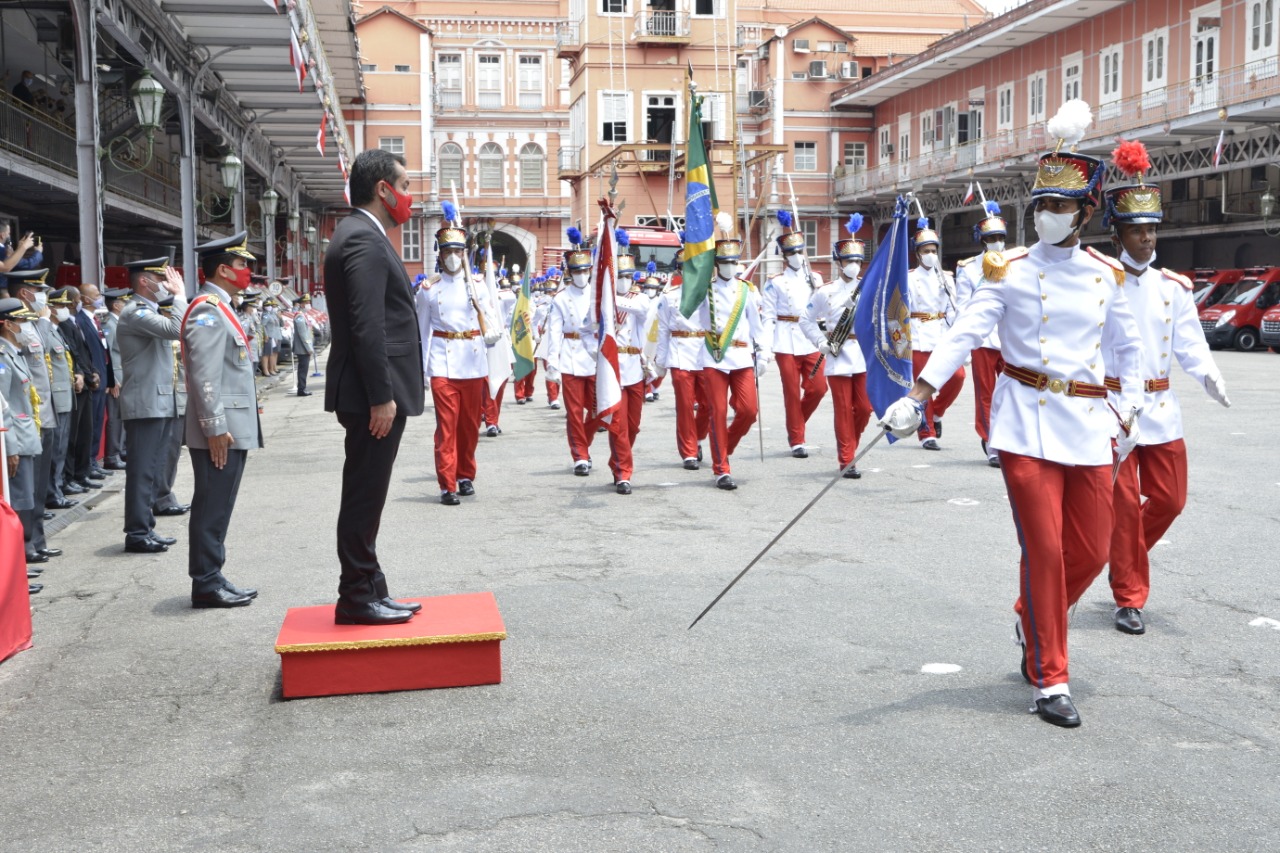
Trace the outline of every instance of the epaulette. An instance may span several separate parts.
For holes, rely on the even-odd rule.
[[[1025,247],[1020,246],[1009,249],[1007,249],[1002,253],[1007,263],[1024,258],[1029,254],[1029,250]]]
[[[423,280],[419,285],[419,289],[424,292],[430,289],[441,280],[441,276],[437,273]]]
[[[1118,286],[1123,286],[1125,282],[1125,271],[1122,263],[1118,260],[1102,254],[1092,247],[1086,247],[1085,252],[1114,270],[1115,281]]]
[[[974,256],[967,258],[963,259],[956,264],[957,269],[962,268],[970,264],[982,256]]]
[[[1194,285],[1191,279],[1181,274],[1165,268],[1161,268],[1160,271],[1165,277],[1177,283],[1187,290],[1194,291]]]
[[[1028,250],[1024,247],[1017,247],[1003,252],[989,251],[982,255],[982,277],[988,281],[1002,281],[1007,273],[1007,267],[1009,263],[1027,256]]]
[[[217,295],[210,294],[207,298],[207,302],[215,307],[220,306],[220,299]]]

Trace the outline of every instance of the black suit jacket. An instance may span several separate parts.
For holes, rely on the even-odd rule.
[[[391,244],[371,217],[357,210],[336,226],[324,262],[325,292],[331,327],[330,353],[326,374],[325,411],[367,413],[371,406],[395,400],[398,414],[416,416],[424,412],[425,400],[422,349],[411,283],[405,268]]]
[[[73,317],[80,329],[89,359],[85,375],[87,383],[91,378],[91,373],[96,372],[100,378],[99,390],[104,390],[114,384],[114,380],[102,341],[93,321],[85,311],[79,309]]]
[[[91,360],[85,342],[83,333],[77,321],[73,317],[59,323],[58,327],[71,354],[74,362],[76,372],[88,378],[93,369]],[[84,390],[89,390],[86,385]]]

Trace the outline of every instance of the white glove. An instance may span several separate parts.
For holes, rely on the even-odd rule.
[[[887,430],[896,438],[902,439],[910,437],[916,433],[920,426],[925,408],[925,404],[908,396],[904,396],[893,403],[886,409],[883,417],[878,421],[878,425]]]
[[[755,362],[755,373],[756,377],[764,376],[767,371],[768,362],[763,358],[757,358]]]
[[[837,306],[837,310],[842,312],[855,306],[855,291],[851,290]]]
[[[561,375],[559,370],[553,367],[547,366],[545,372],[546,379],[549,381],[559,383],[561,379]]]
[[[1207,394],[1225,407],[1230,408],[1231,404],[1226,394],[1225,382],[1220,373],[1205,377],[1204,384]]]
[[[653,363],[653,377],[656,379],[662,379],[668,374],[668,367]]]
[[[833,349],[829,341],[824,339],[819,342],[817,349],[819,353],[824,356],[829,357],[833,356]]]
[[[1130,415],[1124,422],[1128,428],[1127,434],[1123,428],[1116,440],[1116,451],[1120,461],[1124,461],[1127,457],[1138,444],[1140,437],[1140,431],[1138,421],[1139,412],[1132,409]]]

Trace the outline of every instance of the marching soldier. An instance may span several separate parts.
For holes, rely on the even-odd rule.
[[[737,486],[731,475],[729,457],[757,419],[759,411],[756,378],[765,373],[767,363],[772,359],[757,296],[747,283],[736,277],[742,242],[735,239],[721,239],[714,244],[716,271],[706,297],[693,314],[697,327],[705,331],[704,345],[700,353],[702,367],[699,377],[708,406],[710,447],[717,487],[723,490],[735,490]],[[735,414],[732,423],[727,422],[730,407]]]
[[[800,328],[821,355],[832,399],[838,464],[842,470],[855,459],[860,438],[870,419],[872,408],[866,390],[866,364],[860,347],[851,331],[853,314],[860,291],[859,275],[865,256],[865,244],[860,240],[853,238],[836,242],[831,255],[838,272],[834,281],[814,293],[800,320]],[[845,478],[858,479],[862,474],[854,466],[844,473]],[[859,216],[857,226],[849,229],[851,234],[855,234],[861,223]],[[841,339],[840,328],[848,335]]]
[[[131,292],[128,288],[115,288],[102,291],[108,313],[102,326],[115,383],[108,391],[106,402],[107,419],[103,466],[104,470],[124,470],[123,460],[126,455],[124,448],[124,430],[119,407],[119,394],[123,379],[123,367],[117,339],[118,317],[125,307],[127,298]]]
[[[975,401],[975,428],[980,437],[982,449],[991,467],[999,468],[999,454],[988,445],[990,426],[990,405],[996,381],[1005,366],[1001,357],[998,330],[994,329],[971,355],[971,368]],[[955,274],[956,304],[962,309],[971,299],[982,278],[982,262],[985,252],[1004,252],[1007,233],[1007,227],[997,204],[989,201],[984,204],[986,216],[974,229],[975,240],[983,246],[983,252],[958,262]]]
[[[119,408],[125,427],[125,449],[130,462],[126,470],[124,522],[125,552],[152,554],[166,551],[177,539],[156,533],[154,506],[168,489],[166,481],[168,454],[178,408],[173,383],[174,361],[172,342],[181,339],[181,316],[187,308],[183,281],[164,256],[127,263],[133,295],[118,320],[117,335],[125,379],[120,383]],[[161,300],[171,301],[179,316],[165,316],[158,311]]]
[[[484,298],[473,285],[466,270],[466,232],[449,224],[436,232],[441,271],[423,283],[415,295],[425,375],[431,389],[437,423],[434,440],[434,457],[441,504],[452,506],[460,505],[460,496],[475,495],[474,480],[477,475],[476,452],[484,394],[488,375],[487,342],[497,331],[493,308],[478,300]]]
[[[955,285],[941,267],[939,237],[935,231],[927,227],[927,221],[923,220],[912,242],[918,264],[908,275],[908,293],[914,373],[918,376],[932,352],[945,336],[957,316]],[[962,364],[938,390],[936,396],[930,400],[918,437],[923,449],[935,451],[941,450],[937,440],[941,435],[943,417],[962,389],[965,372]]]
[[[806,242],[803,232],[789,230],[776,239],[786,264],[783,271],[769,278],[762,290],[761,311],[765,339],[771,341],[782,385],[787,436],[793,458],[806,458],[805,426],[828,390],[825,374],[813,371],[819,359],[819,353],[798,327],[799,321],[814,292],[824,285],[821,277],[810,269],[806,256]],[[785,229],[791,225],[790,217],[781,210],[779,218]]]
[[[681,287],[677,284],[657,299],[658,338],[655,359],[660,375],[670,374],[675,402],[677,449],[686,470],[698,470],[703,457],[701,442],[709,435],[711,408],[705,396],[706,387],[700,380],[707,334],[693,321],[680,313]]]
[[[576,248],[565,253],[565,269],[569,275],[568,285],[554,298],[547,317],[548,355],[548,380],[554,378],[561,383],[565,402],[567,439],[573,462],[573,473],[577,476],[588,476],[592,467],[590,447],[597,430],[595,389],[597,349],[596,324],[592,315],[592,299],[588,286],[592,264],[590,251]],[[576,229],[570,229],[570,242],[576,246],[582,241]]]
[[[1123,387],[1121,412],[1130,431],[1119,450],[1126,455],[1138,438],[1140,340],[1124,285],[1125,273],[1120,263],[1079,246],[1079,236],[1098,203],[1103,170],[1101,161],[1084,155],[1056,151],[1042,156],[1032,191],[1037,244],[984,259],[984,280],[952,329],[938,343],[908,395],[889,405],[880,424],[902,438],[918,430],[928,401],[999,322],[1005,368],[993,395],[990,443],[998,450],[1022,553],[1015,639],[1021,646],[1021,672],[1034,689],[1031,710],[1050,724],[1071,728],[1081,723],[1069,690],[1067,644],[1068,612],[1105,565],[1112,524],[1111,437],[1116,419],[1107,405],[1103,371],[1115,369]],[[1082,138],[1088,123],[1075,118],[1076,131]],[[1115,360],[1104,365],[1103,353],[1111,352]]]
[[[499,386],[496,395],[490,393],[487,381],[483,387],[483,398],[482,420],[486,427],[486,436],[495,437],[502,433],[499,423],[501,405],[506,387],[511,378],[509,374]],[[510,329],[518,297],[505,277],[505,271],[498,283],[498,314],[504,329]],[[486,263],[492,262],[486,259]]]
[[[643,362],[643,350],[650,299],[633,285],[634,260],[630,254],[622,254],[618,256],[619,268],[615,289],[616,297],[616,320],[615,335],[619,366],[619,380],[622,394],[620,404],[609,424],[610,462],[616,493],[628,496],[632,491],[631,481],[634,471],[633,446],[640,429],[645,392],[645,370]],[[625,231],[618,229],[619,245],[625,246]]]
[[[293,320],[292,351],[295,358],[295,366],[297,377],[297,396],[311,396],[311,392],[305,389],[311,361],[314,356],[314,335],[306,314],[312,302],[310,294],[304,294],[295,301],[296,313]]]
[[[257,595],[257,590],[237,587],[221,573],[227,557],[224,544],[249,449],[263,446],[248,339],[231,308],[231,295],[240,293],[250,285],[249,262],[255,259],[246,247],[247,231],[196,247],[205,281],[182,320],[181,337],[187,382],[186,439],[193,467],[194,490],[191,512],[188,572],[192,581],[192,605],[196,608],[223,608],[249,605]]]
[[[549,272],[535,289],[533,323],[537,338],[535,349],[535,364],[542,363],[549,409],[560,409],[560,384],[557,373],[553,376],[554,368],[547,360],[549,342],[546,334],[548,317],[558,285],[552,283]],[[528,378],[530,385],[526,400],[532,400],[532,372]]]
[[[1114,624],[1118,631],[1134,635],[1145,633],[1143,613],[1150,591],[1149,550],[1161,539],[1185,506],[1187,491],[1187,457],[1179,399],[1169,385],[1173,360],[1220,404],[1229,408],[1224,379],[1212,356],[1200,324],[1191,281],[1177,273],[1155,267],[1157,231],[1163,216],[1160,187],[1143,183],[1143,174],[1150,165],[1143,143],[1125,141],[1114,151],[1116,167],[1138,182],[1106,191],[1104,225],[1114,228],[1113,238],[1126,274],[1126,290],[1142,339],[1140,440],[1132,453],[1119,465],[1114,484],[1114,525],[1110,539],[1109,580],[1115,604]],[[1121,406],[1120,380],[1110,375],[1106,380],[1113,404]],[[1108,365],[1118,360],[1109,354]]]

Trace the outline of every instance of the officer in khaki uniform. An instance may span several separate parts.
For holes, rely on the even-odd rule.
[[[64,465],[69,443],[70,428],[74,405],[75,376],[73,359],[66,342],[57,324],[65,316],[69,316],[70,298],[67,294],[50,295],[48,302],[50,309],[56,314],[54,321],[46,320],[39,321],[46,333],[48,362],[51,372],[52,402],[56,420],[54,442],[44,495],[36,495],[37,503],[43,500],[47,509],[65,509],[75,506],[78,502],[69,500],[63,495],[59,482],[59,475]]]
[[[158,491],[159,495],[152,506],[155,516],[176,516],[186,514],[191,506],[180,502],[173,490],[182,447],[185,443],[186,381],[180,342],[176,340],[171,342],[174,358],[173,378],[176,407],[176,412],[168,444],[165,450],[165,463],[164,472]],[[171,302],[167,307],[162,299],[159,308],[161,314],[174,316],[181,320],[181,316]]]
[[[249,358],[248,340],[232,309],[231,296],[250,287],[249,262],[255,258],[246,248],[247,231],[196,248],[205,280],[183,321],[181,335],[187,382],[186,439],[192,462],[194,485],[190,526],[189,564],[193,608],[241,607],[250,604],[258,591],[237,587],[221,574],[226,557],[224,544],[249,449],[262,446],[252,362]]]
[[[17,298],[0,299],[0,394],[8,405],[2,423],[6,431],[6,463],[10,480],[10,506],[25,519],[36,507],[34,492],[35,462],[42,453],[41,431],[38,417],[39,399],[33,392],[31,377],[27,361],[20,351],[23,324],[36,317]],[[29,568],[27,576],[32,577],[40,572]],[[39,592],[39,584],[31,586],[31,591]],[[34,561],[45,562],[47,558]]]
[[[305,294],[295,301],[296,314],[293,319],[292,351],[295,358],[295,370],[297,378],[297,396],[310,396],[312,392],[306,391],[306,382],[310,368],[311,360],[314,356],[314,341],[312,329],[306,318],[306,311],[311,307],[311,298],[309,294]]]
[[[180,313],[186,309],[182,278],[168,266],[167,258],[162,257],[126,263],[134,295],[118,319],[117,336],[125,378],[120,386],[119,409],[125,428],[125,450],[130,462],[126,470],[125,507],[125,551],[131,553],[159,553],[177,540],[156,534],[153,508],[164,484],[167,452],[177,411],[173,380],[174,366],[172,343],[180,337],[180,318],[159,313],[159,302],[171,300]]]

